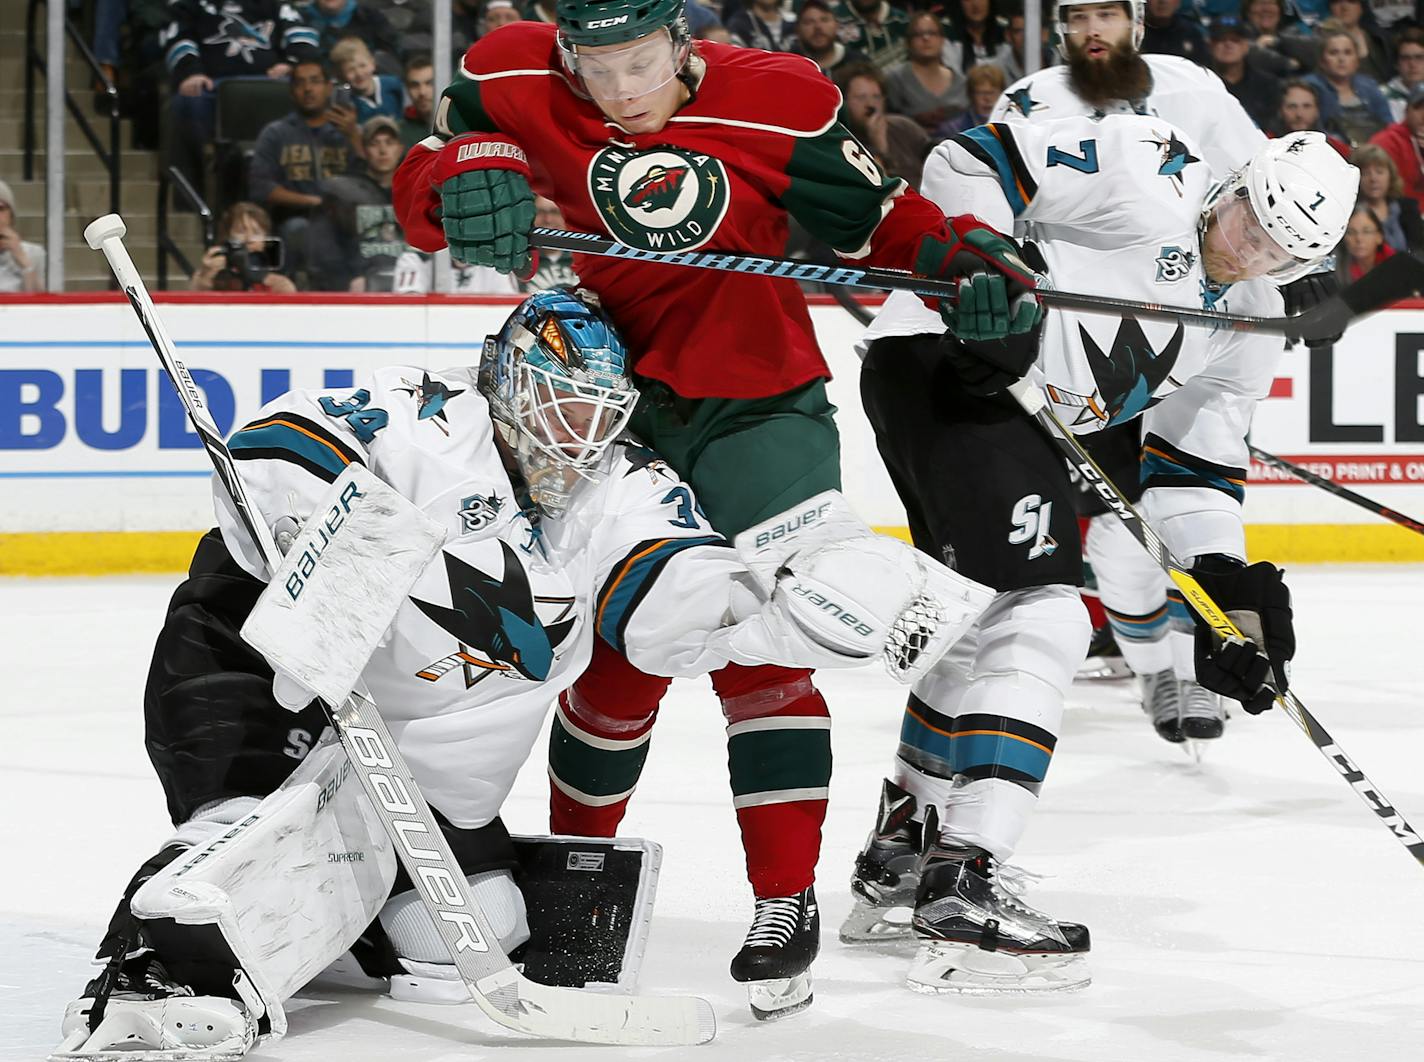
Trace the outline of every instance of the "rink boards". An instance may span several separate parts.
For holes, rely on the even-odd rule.
[[[104,296],[0,297],[0,574],[179,570],[186,566],[196,534],[212,524],[208,463],[126,301]],[[164,321],[224,431],[251,418],[263,402],[293,387],[344,389],[378,366],[392,364],[434,368],[477,361],[485,333],[498,329],[514,300],[498,297],[457,298],[301,296],[253,299],[176,295],[159,298]],[[1270,398],[1258,408],[1252,443],[1415,517],[1424,514],[1424,305],[1385,312],[1359,324],[1331,351],[1290,350],[1283,356]],[[1248,540],[1253,554],[1282,561],[1424,560],[1424,539],[1266,466],[1253,466],[1247,504]],[[811,314],[833,373],[830,396],[839,408],[846,493],[869,522],[884,529],[903,529],[904,515],[880,463],[858,399],[855,342],[862,328],[830,299],[815,299]]]

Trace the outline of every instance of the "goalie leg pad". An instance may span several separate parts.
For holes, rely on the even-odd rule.
[[[281,1036],[287,1027],[282,1002],[349,948],[384,905],[395,876],[396,858],[381,823],[351,774],[350,762],[329,734],[282,786],[234,824],[165,867],[136,892],[131,905],[146,937],[179,981],[191,984],[184,965],[206,968],[200,979],[229,962],[251,984],[258,1017],[267,1016],[274,1036]]]

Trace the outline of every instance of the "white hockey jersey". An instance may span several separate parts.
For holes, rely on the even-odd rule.
[[[1101,109],[1089,105],[1072,90],[1066,65],[1044,69],[1018,80],[1003,93],[990,116],[990,122],[1054,121],[1077,116],[1101,116],[1105,113],[1141,113],[1161,117],[1186,134],[1199,149],[1199,154],[1218,180],[1244,165],[1267,140],[1215,73],[1177,56],[1146,54],[1142,56],[1152,74],[1152,88],[1140,110],[1123,100]]]
[[[1040,123],[994,124],[978,127],[938,145],[926,163],[922,192],[949,213],[971,212],[1001,231],[1023,229],[1045,258],[1050,282],[1067,290],[1189,307],[1237,310],[1239,295],[1249,295],[1253,305],[1280,305],[1279,293],[1259,279],[1218,290],[1205,283],[1196,230],[1204,196],[1214,180],[1194,142],[1170,123],[1146,115],[1116,114]],[[1150,498],[1146,506],[1174,551],[1185,557],[1213,551],[1245,555],[1240,508],[1248,464],[1245,437],[1255,402],[1267,393],[1282,349],[1281,341],[1185,326],[1178,323],[1054,310],[1046,314],[1038,363],[1053,410],[1075,433],[1087,433],[1143,415],[1145,447],[1143,474]],[[942,319],[911,294],[894,293],[870,327],[865,341],[881,336],[944,332]]]
[[[604,637],[645,671],[671,676],[703,673],[729,661],[708,639],[724,625],[733,575],[743,570],[736,554],[706,523],[689,488],[652,452],[621,440],[604,455],[601,477],[577,488],[564,518],[531,524],[496,448],[492,420],[471,368],[435,372],[393,366],[378,371],[358,388],[334,393],[294,391],[268,405],[228,443],[245,485],[279,541],[309,515],[333,479],[353,460],[363,464],[449,530],[443,550],[420,577],[363,676],[430,804],[460,827],[479,827],[495,817],[557,694],[574,682],[589,661],[594,636]],[[219,526],[232,555],[255,577],[266,577],[221,485],[214,483]]]

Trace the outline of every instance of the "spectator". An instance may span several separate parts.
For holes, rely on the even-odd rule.
[[[379,9],[354,0],[313,0],[299,8],[304,19],[320,36],[320,53],[329,56],[342,38],[355,37],[364,42],[375,59],[377,67],[382,73],[393,74],[399,71],[400,44],[396,32],[386,17]]]
[[[524,17],[514,0],[486,0],[483,6],[482,36],[504,26],[522,21]]]
[[[864,146],[869,149],[886,172],[917,188],[929,142],[927,134],[913,119],[887,112],[884,76],[873,63],[863,62],[843,68],[836,79],[845,101],[843,112],[846,126]]]
[[[1297,17],[1306,28],[1311,29],[1329,17],[1329,0],[1290,0],[1291,7]]]
[[[1209,52],[1206,39],[1201,26],[1180,11],[1181,0],[1146,0],[1145,29],[1140,51],[1144,53],[1175,55],[1203,65],[1207,60]]]
[[[1379,146],[1387,152],[1394,162],[1403,182],[1405,193],[1424,206],[1424,168],[1421,164],[1421,153],[1424,149],[1424,87],[1418,87],[1410,95],[1404,117],[1400,122],[1393,123],[1371,138],[1371,143]]]
[[[987,122],[990,114],[997,104],[1007,85],[1002,69],[994,64],[985,63],[971,68],[966,77],[969,108],[961,115],[940,126],[933,134],[934,140],[941,140]]]
[[[1281,100],[1276,118],[1268,128],[1269,136],[1279,136],[1291,132],[1310,130],[1323,132],[1320,119],[1319,91],[1314,85],[1302,79],[1292,79],[1283,83]],[[1351,146],[1329,133],[1325,134],[1332,147],[1345,158],[1350,158]]]
[[[1314,62],[1315,46],[1313,39],[1302,31],[1298,23],[1287,15],[1285,0],[1243,0],[1240,17],[1255,35],[1246,61],[1266,73],[1280,78],[1291,77],[1307,72]]]
[[[201,0],[173,0],[170,22],[159,36],[174,91],[171,101],[173,134],[170,138],[170,159],[200,191],[204,188],[203,148],[214,139],[217,85],[228,79],[240,77],[286,78],[295,62],[318,58],[318,33],[303,23],[294,7],[282,0],[232,0],[220,6]]]
[[[1396,38],[1395,66],[1396,74],[1381,90],[1390,106],[1393,121],[1402,121],[1410,94],[1424,82],[1424,30],[1413,25],[1400,30]]]
[[[1389,45],[1384,35],[1366,13],[1363,0],[1330,0],[1330,21],[1338,24],[1353,40],[1359,54],[1359,72],[1382,83],[1391,76],[1392,68]]]
[[[294,112],[265,126],[257,139],[249,173],[249,199],[270,209],[286,253],[285,271],[291,276],[306,267],[306,234],[312,210],[321,206],[320,184],[325,178],[350,172],[360,155],[361,135],[353,108],[331,106],[332,88],[321,65],[313,60],[297,64],[290,75]]]
[[[685,13],[691,35],[697,39],[711,39],[710,34],[719,29],[725,29],[716,13],[706,6],[694,0],[686,0],[685,7]]]
[[[703,29],[700,34],[695,34],[693,38],[720,44],[734,45],[735,43],[729,30],[719,22]]]
[[[427,0],[360,0],[378,11],[386,18],[396,35],[398,44],[398,55],[403,59],[418,54],[430,54],[433,46],[431,2]]]
[[[951,29],[947,46],[946,62],[958,71],[967,71],[970,67],[986,62],[1001,64],[1010,53],[1004,30],[1004,25],[996,15],[992,0],[957,0],[957,10],[951,9],[950,23]]]
[[[833,78],[847,65],[866,61],[862,54],[846,47],[838,38],[838,23],[829,0],[803,0],[796,22],[796,39],[790,50],[794,53],[803,55],[815,61],[827,77]]]
[[[1415,200],[1404,195],[1403,183],[1394,161],[1384,149],[1375,144],[1366,144],[1357,149],[1351,159],[1360,172],[1359,202],[1370,210],[1381,223],[1385,241],[1395,251],[1417,253],[1424,245],[1424,226],[1419,205]]]
[[[391,201],[392,178],[405,152],[395,120],[383,114],[368,119],[361,127],[365,158],[364,172],[326,177],[321,183],[323,210],[312,219],[308,243],[308,260],[314,289],[325,291],[388,292],[392,291],[395,262],[406,249]]]
[[[1247,62],[1252,31],[1237,15],[1224,15],[1212,21],[1209,32],[1210,66],[1256,124],[1263,128],[1270,123],[1279,109],[1281,90],[1279,80],[1261,71]]]
[[[0,293],[28,293],[46,291],[44,272],[45,266],[45,252],[43,247],[23,240],[15,227],[16,215],[14,195],[8,183],[0,180]]]
[[[217,230],[217,242],[207,250],[190,280],[190,289],[194,291],[264,291],[277,294],[290,294],[297,290],[292,280],[278,271],[282,263],[281,240],[272,238],[270,216],[257,204],[243,201],[233,204],[221,216]]]
[[[834,14],[839,24],[838,37],[848,47],[860,53],[882,71],[906,59],[906,30],[908,21],[905,12],[892,6],[885,0],[839,0],[834,7]]]
[[[778,52],[789,51],[796,39],[796,19],[789,7],[780,0],[753,0],[751,7],[745,7],[728,17],[726,27],[732,38],[732,42],[740,46]]]
[[[404,76],[404,89],[408,102],[401,120],[401,138],[406,150],[432,133],[433,123],[434,97],[434,68],[430,57],[422,55],[412,58],[407,64]]]
[[[909,16],[907,37],[908,61],[891,67],[885,74],[887,102],[891,111],[912,118],[928,131],[963,112],[968,106],[965,79],[943,60],[942,51],[945,40],[942,27],[936,15],[927,11],[916,11]]]
[[[380,115],[396,119],[400,117],[404,107],[403,91],[399,79],[386,74],[377,74],[374,58],[364,42],[357,38],[344,38],[331,50],[330,59],[342,81],[349,85],[358,124]]]
[[[1353,146],[1364,142],[1391,122],[1390,110],[1375,80],[1359,72],[1360,57],[1355,42],[1349,33],[1337,24],[1323,23],[1318,36],[1319,54],[1316,72],[1303,79],[1316,87],[1319,93],[1321,116],[1324,130],[1337,136]]]
[[[1337,250],[1337,274],[1342,285],[1354,282],[1396,252],[1385,242],[1382,224],[1370,209],[1363,205],[1357,205],[1351,215],[1343,238]]]
[[[1024,61],[1026,20],[1020,3],[1008,16],[1006,34],[1009,50],[997,63],[1004,72],[1007,84],[1012,84],[1027,74]],[[1057,52],[1048,44],[1051,19],[1046,17],[1041,20],[1039,51],[1039,68],[1044,69],[1055,64],[1058,60]],[[1035,3],[1039,0],[1028,0]]]
[[[1392,37],[1400,29],[1405,27],[1399,24],[1417,24],[1418,12],[1415,0],[1369,0],[1369,9],[1375,24]]]

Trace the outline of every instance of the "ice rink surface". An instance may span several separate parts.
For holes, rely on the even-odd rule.
[[[821,677],[834,718],[835,775],[818,885],[824,930],[812,1009],[775,1025],[756,1024],[726,970],[752,909],[727,789],[720,713],[706,682],[676,684],[655,731],[649,763],[624,828],[665,846],[657,913],[642,980],[643,991],[701,994],[717,1009],[719,1037],[701,1049],[623,1049],[543,1044],[498,1030],[470,1007],[399,1005],[374,994],[323,992],[293,1002],[289,1037],[256,1048],[251,1059],[427,1062],[484,1059],[875,1060],[887,1062],[1106,1062],[1252,1060],[1403,1062],[1424,1059],[1424,874],[1286,717],[1236,715],[1200,767],[1153,734],[1128,683],[1077,685],[1043,800],[1016,861],[1044,877],[1027,896],[1031,903],[1092,929],[1092,987],[1057,997],[993,999],[914,995],[901,986],[907,953],[849,951],[834,934],[849,905],[848,870],[869,826],[879,780],[893,752],[904,693],[876,669]],[[85,580],[0,580],[0,723],[0,842],[0,1059],[39,1059],[56,1044],[61,1013],[89,975],[87,961],[125,881],[171,830],[142,745],[141,691],[153,640],[176,577]],[[1424,703],[1424,569],[1354,566],[1292,570],[1300,645],[1293,676],[1298,694],[1405,815],[1424,829]],[[546,798],[541,747],[521,775],[505,816],[514,831],[541,832]]]

